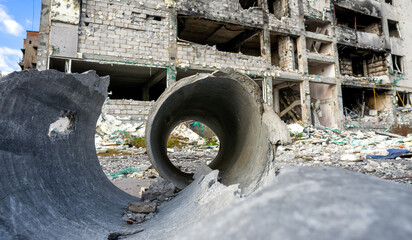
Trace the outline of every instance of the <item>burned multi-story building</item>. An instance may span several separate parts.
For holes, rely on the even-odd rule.
[[[111,75],[110,89],[112,105],[122,105],[114,114],[140,115],[135,108],[140,104],[150,108],[148,103],[122,100],[127,99],[142,101],[156,100],[165,89],[184,77],[200,72],[212,72],[220,69],[231,68],[250,76],[261,86],[264,98],[285,121],[301,121],[329,127],[355,126],[353,120],[365,125],[361,118],[372,114],[371,126],[382,127],[398,122],[411,122],[412,60],[412,2],[408,0],[359,0],[175,0],[43,0],[40,31],[40,42],[38,54],[38,66],[39,70],[54,69],[69,72],[81,72],[92,69],[101,75]]]

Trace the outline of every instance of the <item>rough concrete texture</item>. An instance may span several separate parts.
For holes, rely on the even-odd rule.
[[[107,95],[108,78],[100,78],[93,72],[82,74],[65,74],[55,71],[25,71],[10,74],[0,80],[0,239],[105,239],[110,232],[120,230],[125,226],[120,217],[122,209],[126,207],[128,202],[138,200],[115,187],[107,178],[99,165],[94,144],[95,125],[101,111],[101,107]],[[61,117],[69,116],[71,122],[64,132],[54,132],[53,137],[49,136],[49,126]]]
[[[160,206],[158,214],[152,219],[142,224],[143,232],[128,237],[127,239],[409,239],[412,233],[412,206],[410,202],[412,195],[412,190],[400,184],[393,183],[370,176],[341,169],[328,167],[288,167],[281,170],[271,183],[247,197],[241,197],[238,185],[225,186],[217,181],[218,174],[216,170],[202,178],[197,179],[180,193],[176,198]]]
[[[140,226],[145,230],[137,235],[129,236],[130,239],[170,239],[177,235],[183,230],[188,228],[194,224],[209,216],[213,215],[226,208],[240,199],[241,193],[238,185],[225,186],[218,181],[218,171],[214,170],[208,175],[196,179],[172,200],[161,205],[158,209],[158,213],[155,217]]]
[[[261,178],[273,170],[274,154],[277,145],[290,141],[289,133],[285,125],[270,107],[266,107],[262,100],[261,91],[259,87],[251,78],[231,70],[217,71],[211,74],[198,74],[181,80],[166,90],[155,103],[148,120],[146,130],[146,143],[148,155],[153,165],[163,177],[171,181],[178,187],[183,188],[192,181],[193,175],[182,172],[172,164],[167,155],[166,145],[170,132],[181,122],[189,120],[196,120],[206,124],[216,133],[220,141],[220,149],[218,155],[209,165],[212,169],[218,169],[223,183],[228,185],[238,183],[246,191],[251,191],[259,185]]]

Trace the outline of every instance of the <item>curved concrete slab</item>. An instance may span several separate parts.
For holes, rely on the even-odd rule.
[[[66,74],[55,71],[26,71],[13,73],[0,80],[0,225],[0,239],[107,239],[108,233],[124,228],[124,223],[121,219],[122,210],[128,202],[136,199],[117,188],[107,179],[99,164],[94,145],[95,126],[107,93],[109,78],[101,78],[93,72],[82,74]],[[71,123],[62,129],[50,129],[50,125],[61,117],[68,119]]]
[[[182,223],[180,229],[167,229],[165,223],[163,231],[174,231],[175,235],[159,234],[152,232],[145,232],[137,235],[132,239],[149,239],[150,234],[158,239],[173,239],[184,240],[197,239],[204,240],[213,239],[228,240],[235,239],[239,240],[260,239],[364,239],[384,240],[388,239],[407,240],[411,239],[412,233],[412,188],[371,176],[336,168],[326,167],[291,167],[281,170],[279,175],[269,184],[252,195],[234,204],[215,214],[196,222]],[[170,212],[161,214],[174,214],[174,219],[180,219],[179,212],[184,216],[186,206],[191,207],[193,212],[205,212],[203,204],[196,204],[196,200],[206,196],[194,196],[185,192],[185,199],[191,199],[195,204],[186,204],[176,213]],[[215,198],[215,202],[227,199],[227,194]],[[167,204],[163,207],[167,210]]]

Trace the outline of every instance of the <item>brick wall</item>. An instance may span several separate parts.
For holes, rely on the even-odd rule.
[[[165,3],[159,0],[151,1],[122,1],[100,0],[83,1],[81,17],[79,40],[79,51],[84,54],[91,54],[127,58],[132,58],[159,61],[168,61],[168,49],[169,27],[166,10],[160,6]]]
[[[382,56],[376,56],[369,59],[368,58],[367,64],[369,76],[380,76],[388,74],[388,69],[386,63],[386,58]]]
[[[196,44],[178,43],[178,66],[182,68],[186,68],[192,65],[196,65],[202,67],[206,67],[218,69],[223,68],[231,67],[239,71],[246,70],[254,72],[260,71],[264,71],[265,61],[263,58],[234,53],[217,51],[215,47],[205,46]]]
[[[380,35],[381,33],[381,25],[378,23],[373,23],[373,24],[366,26],[364,30],[365,32],[372,33]]]
[[[103,113],[121,117],[121,118],[128,119],[130,116],[130,120],[126,120],[126,122],[129,121],[133,122],[134,121],[143,121],[147,120],[150,111],[154,104],[154,102],[144,101],[126,100],[124,99],[120,100],[112,99],[108,99],[104,104],[102,110]]]
[[[293,44],[292,39],[288,36],[280,36],[279,39],[278,46],[279,44],[278,50],[279,48],[280,67],[283,69],[288,70],[293,69],[293,61],[294,61],[293,57],[293,53],[294,49],[293,48]]]
[[[341,75],[353,75],[353,70],[352,63],[351,59],[347,58],[341,58],[340,60],[339,58],[340,65],[340,69]]]

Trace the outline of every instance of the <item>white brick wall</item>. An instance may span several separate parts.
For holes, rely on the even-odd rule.
[[[157,10],[155,5],[156,1],[123,1],[95,0],[93,1],[84,1],[82,8],[82,14],[79,38],[79,53],[128,58],[161,61],[168,61],[168,56],[167,51],[168,47],[169,27],[166,11],[160,7]],[[161,21],[154,20],[152,16],[161,17]],[[157,1],[159,4],[164,1]],[[141,6],[139,2],[144,3]]]
[[[155,102],[129,100],[123,99],[119,100],[115,99],[108,99],[104,104],[102,110],[103,113],[122,117],[131,117],[131,121],[142,121],[147,120],[149,114],[151,109]]]

